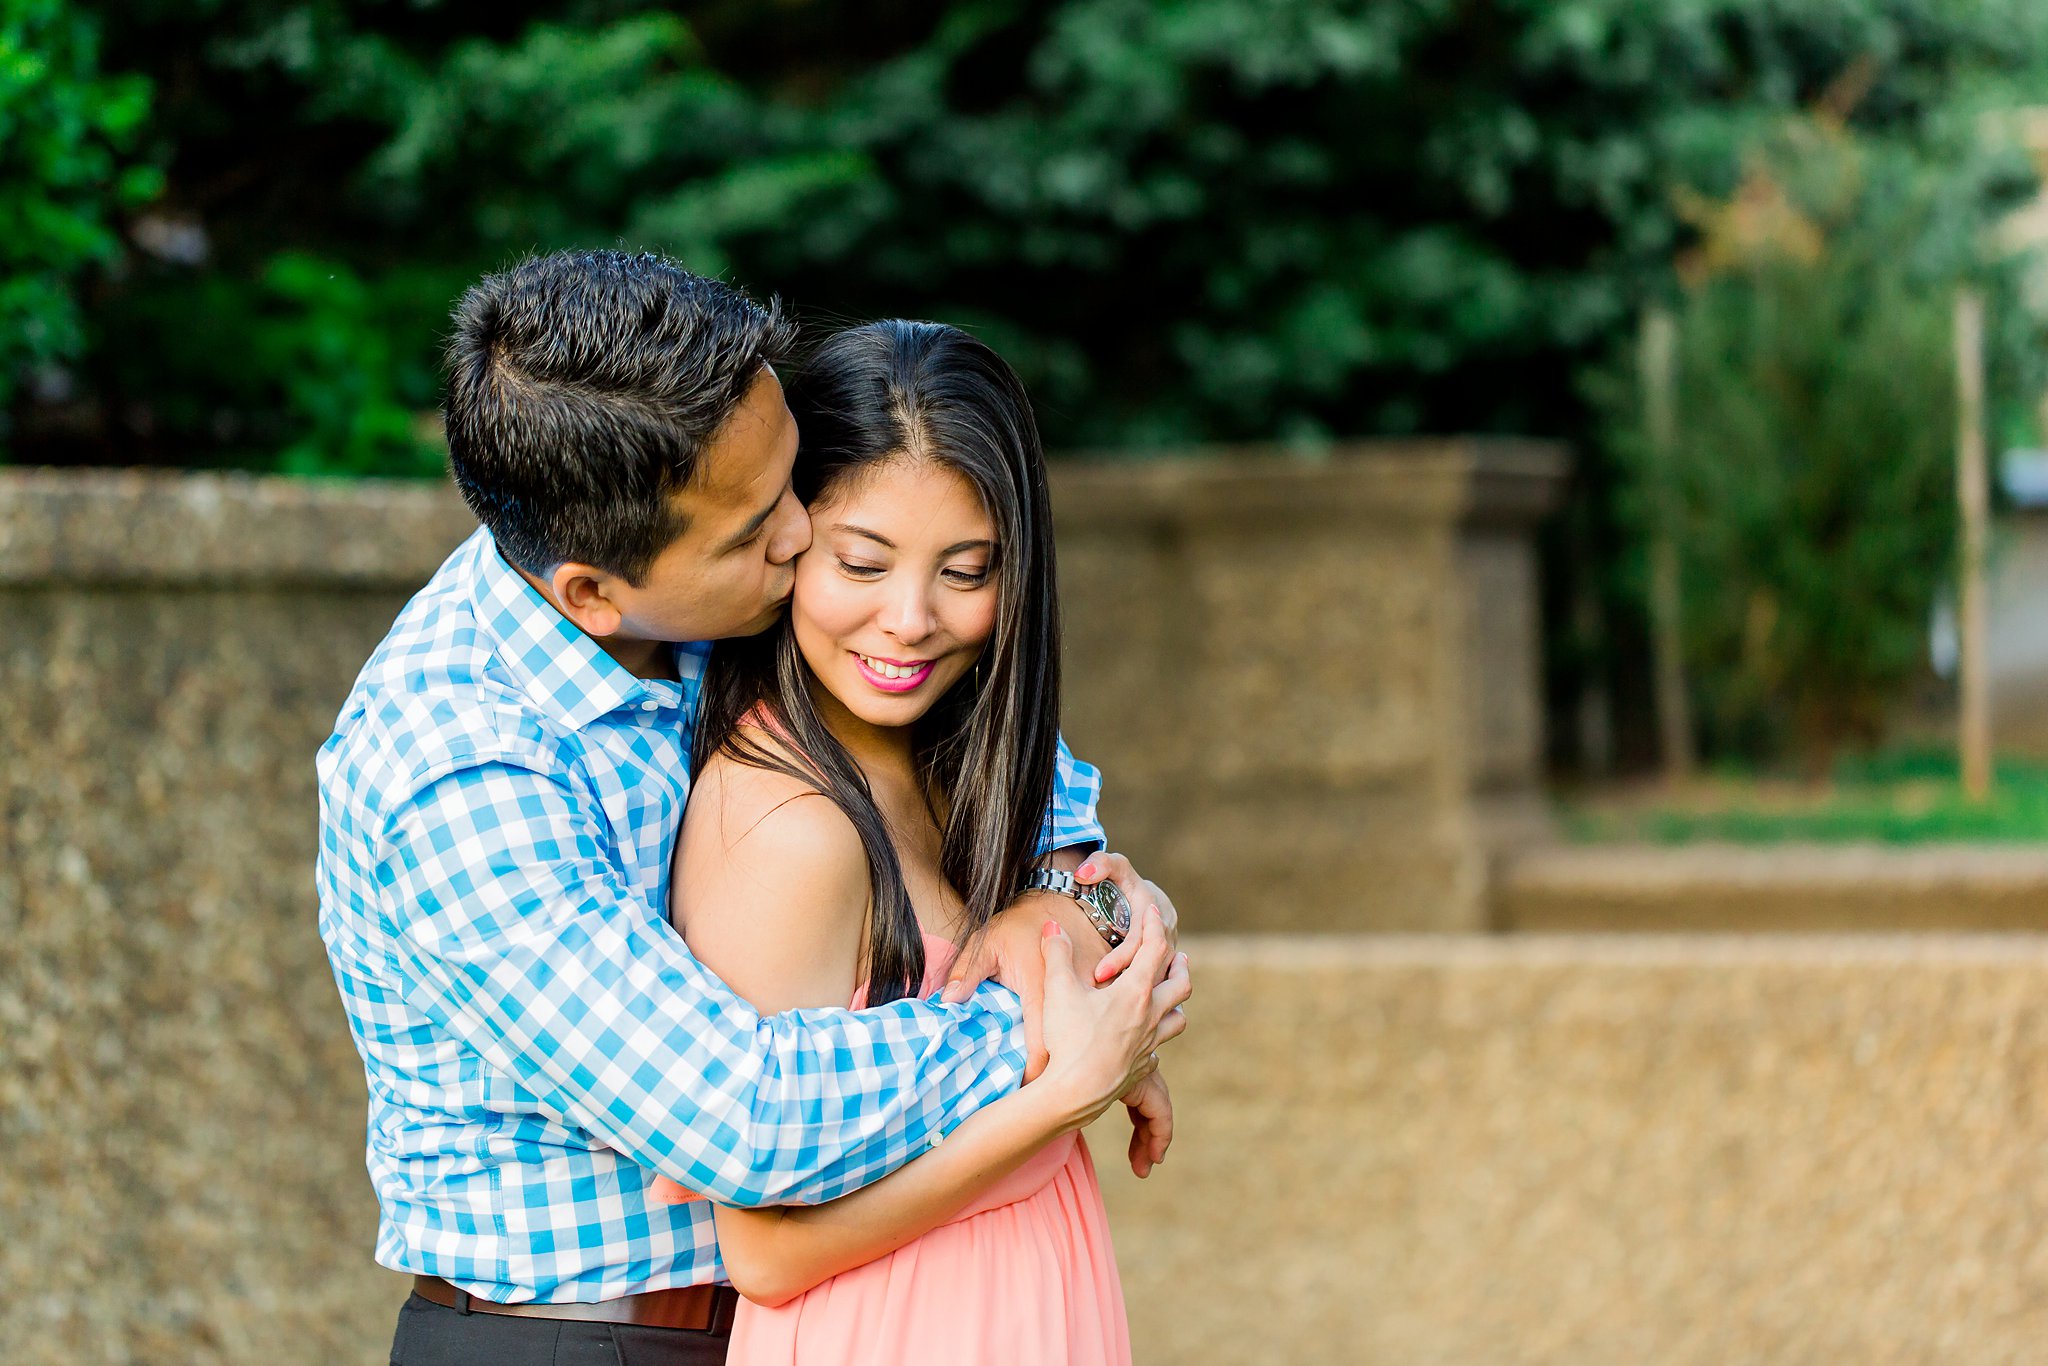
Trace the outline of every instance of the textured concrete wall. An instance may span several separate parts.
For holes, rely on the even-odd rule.
[[[1095,1133],[1141,1363],[1425,1363],[2022,1362],[2035,1360],[2048,1323],[2043,1086],[2048,1070],[2048,946],[2038,939],[1522,939],[1278,936],[1190,941],[1200,977],[1194,1028],[1168,1059],[1181,1117],[1176,1151],[1148,1184],[1118,1169],[1122,1121],[1112,1115]],[[17,959],[4,977],[4,1137],[1,1329],[19,1363],[376,1361],[401,1285],[369,1264],[370,1202],[360,1167],[360,1085],[304,915],[195,904],[185,916],[115,913],[109,878],[74,873],[72,900],[29,928],[41,963],[65,966],[62,984],[22,994]]]
[[[15,1361],[373,1360],[397,1289],[368,1259],[374,1213],[361,1164],[362,1083],[313,925],[314,756],[353,675],[400,605],[471,525],[447,490],[193,477],[0,472],[0,971],[0,1333]],[[1541,500],[1556,481],[1555,454],[1438,447],[1309,465],[1275,461],[1061,473],[1059,489],[1072,630],[1076,745],[1110,769],[1112,828],[1178,893],[1193,924],[1328,925],[1474,921],[1477,823],[1464,798],[1484,785],[1467,754],[1535,748],[1531,718],[1498,720],[1499,698],[1463,690],[1474,608],[1457,529]],[[1518,621],[1534,611],[1526,576],[1504,591],[1496,562],[1485,603]],[[1510,647],[1509,675],[1535,667]]]
[[[315,932],[311,875],[315,814],[312,759],[356,670],[409,591],[466,529],[460,508],[393,490],[116,476],[88,481],[11,473],[0,488],[0,816],[0,1307],[0,1335],[12,1359],[39,1362],[367,1361],[393,1278],[369,1263],[375,1213],[362,1167],[363,1083]]]
[[[1148,869],[1167,870],[1191,925],[1214,931],[1483,928],[1487,855],[1498,826],[1534,806],[1542,747],[1534,525],[1558,495],[1565,461],[1559,448],[1525,443],[1453,441],[1352,445],[1314,462],[1253,449],[1162,461],[1059,464],[1054,479],[1068,625],[1068,735],[1111,775],[1104,810],[1116,840]],[[21,705],[63,694],[90,712],[130,673],[161,675],[200,693],[273,674],[297,689],[267,721],[274,735],[318,736],[389,615],[472,525],[450,488],[199,477],[0,471],[0,594],[95,644],[66,679],[24,640],[0,647]],[[269,750],[251,784],[221,794],[220,820],[239,802],[268,811],[303,807],[303,748]],[[153,635],[106,630],[96,617],[115,597],[153,624]],[[266,630],[233,621],[241,605],[275,613]],[[129,725],[151,729],[145,705],[126,700]],[[300,849],[279,849],[279,866],[294,868]]]
[[[0,1286],[0,1335],[13,1359],[56,1362],[367,1361],[361,1311],[390,1288],[368,1259],[375,1215],[362,1165],[363,1084],[314,929],[312,755],[344,682],[394,606],[390,598],[193,588],[168,612],[159,593],[5,591],[0,798],[8,829],[0,866]]]
[[[2037,938],[1808,939],[1383,937],[1214,940],[1197,944],[1193,1027],[1167,1062],[1180,1113],[1176,1149],[1149,1183],[1116,1171],[1121,1119],[1095,1131],[1140,1362],[1619,1366],[1754,1363],[2035,1363],[2048,1339],[2048,1088],[2048,942]]]
[[[1144,868],[1166,870],[1190,926],[1212,930],[1478,929],[1484,927],[1486,859],[1499,815],[1533,803],[1542,749],[1534,525],[1558,494],[1565,463],[1558,448],[1509,442],[1431,442],[1350,447],[1318,462],[1245,451],[1224,459],[1063,466],[1054,473],[1070,672],[1066,725],[1075,747],[1109,772],[1103,808],[1114,838]]]

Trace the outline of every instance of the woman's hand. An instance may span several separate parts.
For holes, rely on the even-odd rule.
[[[1191,997],[1191,985],[1185,955],[1172,952],[1159,911],[1147,909],[1133,938],[1137,941],[1130,966],[1117,980],[1099,988],[1074,963],[1074,944],[1057,922],[1047,921],[1045,935],[1044,1041],[1050,1057],[1046,1071],[1030,1088],[1046,1088],[1046,1096],[1061,1106],[1063,1127],[1081,1128],[1157,1070],[1156,1048],[1180,1034],[1187,1023],[1180,1007]]]

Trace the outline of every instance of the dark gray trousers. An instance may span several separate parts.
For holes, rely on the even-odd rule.
[[[411,1295],[400,1309],[390,1358],[391,1366],[723,1366],[730,1335],[691,1330],[590,1323],[460,1312]]]

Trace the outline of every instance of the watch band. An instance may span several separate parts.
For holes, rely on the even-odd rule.
[[[1094,896],[1090,895],[1091,885],[1082,883],[1069,872],[1053,869],[1040,868],[1033,871],[1027,880],[1026,889],[1049,891],[1070,897],[1081,906],[1094,927],[1110,947],[1115,948],[1127,935],[1101,907]]]

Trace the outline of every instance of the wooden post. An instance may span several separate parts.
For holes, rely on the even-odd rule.
[[[1690,779],[1696,766],[1690,703],[1684,670],[1681,583],[1677,541],[1680,507],[1676,464],[1675,371],[1675,323],[1668,309],[1651,304],[1642,316],[1638,359],[1646,429],[1652,462],[1653,518],[1649,548],[1649,610],[1661,760],[1666,780],[1675,783]]]
[[[1955,302],[1955,350],[1957,371],[1958,425],[1957,491],[1960,517],[1957,618],[1959,649],[1959,747],[1963,789],[1972,800],[1987,798],[1993,781],[1988,662],[1988,611],[1984,578],[1989,498],[1984,426],[1983,298],[1976,290],[1958,290]]]

